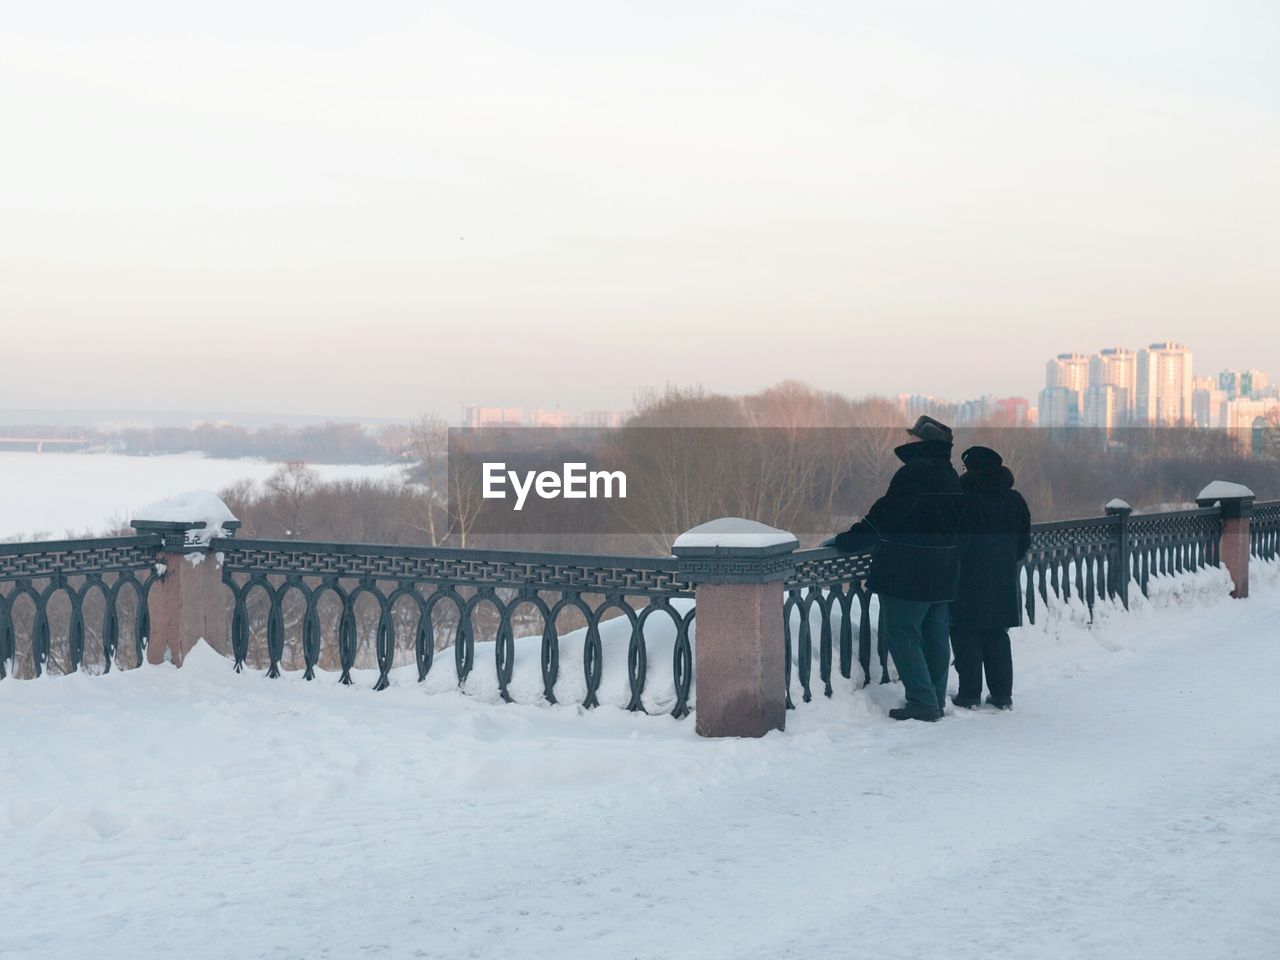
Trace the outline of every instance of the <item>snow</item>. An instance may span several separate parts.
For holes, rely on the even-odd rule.
[[[1118,498],[1114,498],[1105,504],[1104,510],[1133,510],[1129,503],[1122,499]]]
[[[1273,898],[1280,878],[1280,703],[1273,679],[1280,674],[1280,567],[1256,563],[1250,600],[1229,600],[1222,570],[1157,580],[1129,613],[1103,603],[1092,629],[1079,602],[1050,606],[1037,625],[1015,631],[1015,711],[951,711],[939,724],[892,724],[885,712],[902,698],[898,684],[861,688],[838,678],[835,697],[797,705],[784,732],[758,740],[700,740],[689,721],[603,709],[491,703],[492,686],[469,695],[430,690],[399,669],[389,690],[341,687],[330,673],[313,682],[237,674],[206,646],[195,649],[183,666],[0,683],[0,728],[10,733],[0,754],[0,885],[14,905],[0,925],[0,955],[9,958],[483,958],[920,958],[1191,958],[1273,956],[1280,925]],[[626,682],[615,631],[608,631],[605,671],[610,703]],[[530,690],[538,669],[522,642],[515,684]],[[492,676],[491,648],[476,651],[476,676]],[[671,668],[655,648],[648,660],[657,677]]]
[[[138,506],[193,489],[221,489],[240,480],[265,481],[281,464],[263,460],[207,458],[196,454],[146,457],[85,453],[37,453],[0,451],[0,539],[17,536],[44,539],[91,534],[125,522]],[[362,479],[399,480],[403,472],[400,466],[338,465],[315,464],[311,466],[323,481]]]
[[[130,519],[134,521],[153,521],[204,524],[203,528],[191,530],[188,534],[188,543],[206,545],[214,538],[226,536],[228,525],[238,525],[238,520],[218,496],[210,491],[190,491],[139,508]],[[197,565],[200,560],[195,560],[192,565]],[[189,553],[187,559],[192,559]]]
[[[790,533],[759,522],[743,518],[732,517],[713,520],[694,527],[678,536],[672,547],[679,548],[747,547],[756,548],[797,544],[796,538]]]
[[[1198,495],[1197,500],[1216,500],[1251,497],[1255,496],[1254,491],[1242,484],[1220,480],[1215,480],[1208,484]]]

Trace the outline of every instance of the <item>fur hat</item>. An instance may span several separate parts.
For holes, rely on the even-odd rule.
[[[953,442],[953,434],[951,428],[939,421],[931,417],[921,415],[913,426],[907,430],[908,434],[922,441],[939,441],[949,444]]]
[[[991,448],[979,445],[967,448],[961,455],[961,460],[966,469],[970,470],[1000,466],[1003,462],[1001,455]]]

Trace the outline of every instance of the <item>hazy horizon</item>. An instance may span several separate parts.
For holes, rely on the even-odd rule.
[[[403,419],[431,410],[452,421],[463,404],[626,409],[638,389],[672,383],[743,394],[791,377],[847,394],[919,392],[959,401],[987,393],[1036,397],[1050,355],[1171,339],[1191,346],[1198,374],[1255,366],[1280,378],[1279,293],[1280,9],[1266,3],[1080,4],[1053,10],[1018,4],[806,4],[388,3],[376,7],[232,1],[213,8],[149,2],[15,5],[0,30],[0,115],[6,130],[0,251],[1,408],[214,410]]]

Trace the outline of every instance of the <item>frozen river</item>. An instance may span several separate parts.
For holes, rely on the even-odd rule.
[[[276,462],[248,459],[215,459],[193,454],[138,457],[110,454],[0,452],[0,539],[16,537],[48,539],[99,533],[130,518],[133,511],[153,501],[191,490],[218,490],[245,478],[262,482],[280,465]],[[363,477],[397,479],[402,475],[400,466],[343,465],[313,465],[323,480],[355,479]]]

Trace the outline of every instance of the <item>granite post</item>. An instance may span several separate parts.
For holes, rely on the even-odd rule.
[[[1221,512],[1221,528],[1219,544],[1219,558],[1233,580],[1233,589],[1230,595],[1234,598],[1248,598],[1249,591],[1250,528],[1255,495],[1248,487],[1238,484],[1215,481],[1204,488],[1196,499],[1199,507],[1208,507],[1217,504]]]
[[[227,650],[230,642],[230,615],[229,596],[221,577],[221,565],[210,543],[211,535],[232,536],[240,521],[220,520],[217,529],[210,531],[207,520],[154,520],[136,518],[130,523],[139,534],[158,534],[161,538],[160,562],[164,571],[149,593],[150,634],[147,640],[147,660],[154,665],[168,661],[180,667],[185,657],[199,639],[203,639],[217,650]]]
[[[786,711],[783,580],[794,570],[793,552],[799,544],[793,535],[762,524],[738,518],[725,518],[696,527],[677,538],[672,551],[679,560],[682,577],[695,584],[696,604],[695,683],[696,687],[695,732],[703,737],[757,737],[785,728]]]

